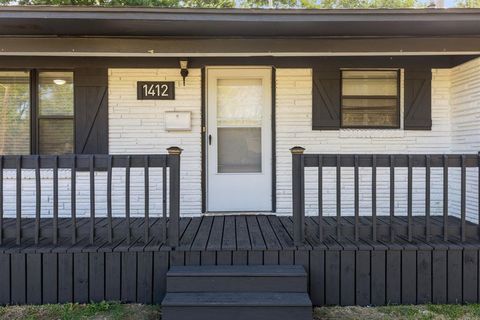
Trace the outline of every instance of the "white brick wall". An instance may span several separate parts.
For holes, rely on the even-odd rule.
[[[431,131],[375,130],[357,130],[319,131],[311,129],[312,113],[312,69],[277,69],[276,119],[277,123],[277,212],[291,214],[291,155],[288,149],[295,145],[301,145],[310,153],[442,153],[450,151],[451,141],[450,106],[450,70],[433,70],[432,94],[433,98],[432,109],[433,126]],[[324,175],[324,206],[325,214],[335,214],[335,171],[326,169]],[[344,214],[353,214],[353,169],[345,169],[342,173],[342,181],[345,181],[342,188],[342,210]],[[317,196],[316,170],[308,168],[306,176],[306,189],[307,213],[315,214],[317,210],[316,202]],[[378,188],[378,214],[387,214],[389,209],[388,175],[386,171],[379,169]],[[360,189],[362,194],[360,200],[361,212],[368,215],[371,211],[370,206],[371,170],[360,170],[361,178]],[[399,169],[397,173],[396,201],[395,205],[398,214],[406,213],[406,170]],[[423,207],[424,179],[420,177],[421,171],[415,170],[417,176],[414,182],[414,207],[420,213]],[[441,212],[441,192],[439,183],[432,183],[432,212]],[[431,177],[436,182],[441,181],[441,172],[435,169]],[[400,89],[403,93],[403,76]],[[403,115],[403,100],[401,102]]]
[[[451,74],[451,114],[452,136],[452,152],[459,153],[474,153],[480,151],[480,58],[473,60],[452,69]],[[467,201],[466,214],[469,219],[474,220],[478,220],[478,170],[473,168],[467,169]],[[459,185],[460,181],[458,174],[453,182],[457,185],[454,195],[456,200],[453,204],[458,213],[460,205],[459,203],[460,191]]]
[[[109,148],[111,154],[158,154],[166,153],[166,148],[173,146],[178,146],[184,149],[181,158],[181,202],[182,214],[196,214],[201,213],[201,69],[190,69],[185,86],[179,73],[178,69],[110,69],[109,74]],[[136,81],[175,81],[175,100],[137,100]],[[165,111],[190,111],[192,115],[192,130],[168,132],[165,129]],[[143,197],[139,195],[139,200]]]
[[[295,145],[301,145],[311,153],[416,153],[475,152],[480,150],[480,58],[452,69],[433,70],[432,97],[433,131],[373,130],[315,131],[311,129],[312,89],[312,69],[277,69],[276,95],[277,193],[277,209],[280,214],[291,214],[291,155],[288,149]],[[183,215],[199,214],[201,209],[201,81],[199,69],[191,69],[184,87],[177,69],[110,69],[109,74],[109,145],[111,154],[132,154],[165,153],[168,146],[177,145],[185,150],[182,156],[181,206]],[[171,101],[140,101],[136,99],[136,81],[163,80],[176,82],[176,99]],[[192,111],[192,131],[170,132],[165,131],[164,111]],[[143,213],[143,171],[132,168],[132,215]],[[324,201],[326,214],[335,214],[335,175],[333,170],[325,170]],[[342,192],[342,205],[345,214],[353,214],[353,170],[345,169],[341,177],[345,182]],[[23,213],[32,215],[34,211],[34,173],[25,171],[23,185]],[[78,179],[78,216],[89,216],[88,175],[80,172]],[[15,216],[15,173],[5,171],[5,216]],[[44,172],[42,186],[42,216],[52,216],[52,187],[51,172]],[[116,170],[114,189],[114,213],[124,215],[124,171]],[[151,177],[152,215],[160,214],[161,200],[161,172],[152,168]],[[397,170],[396,209],[398,214],[406,213],[406,170]],[[378,196],[378,214],[388,213],[388,173],[379,169],[378,188],[381,192]],[[316,170],[307,168],[307,213],[316,214]],[[361,170],[361,213],[370,215],[370,170]],[[62,172],[65,178],[60,180],[60,215],[69,216],[70,194],[69,172]],[[440,213],[442,209],[441,182],[441,170],[434,169],[432,173],[433,182],[432,213]],[[474,220],[477,200],[476,181],[477,170],[469,170],[468,190],[469,194],[468,215]],[[105,173],[97,173],[96,178],[97,215],[104,215],[106,194]],[[422,214],[424,186],[423,171],[419,169],[414,184],[414,209]],[[459,189],[453,186],[450,192],[452,212],[458,212]],[[459,171],[452,169],[451,182],[458,181]]]

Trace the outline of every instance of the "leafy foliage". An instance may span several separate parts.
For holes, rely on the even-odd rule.
[[[466,8],[480,8],[480,0],[458,0],[456,4],[457,7]]]
[[[278,8],[305,8],[309,9],[318,8],[394,8],[421,7],[425,6],[425,0],[0,0],[0,4],[9,5],[9,4],[32,5],[61,5],[112,6],[134,6],[157,7],[180,7],[203,8],[232,8],[236,7],[245,8],[265,8],[269,7]],[[466,7],[471,7],[480,6],[480,0],[459,0],[459,6]]]

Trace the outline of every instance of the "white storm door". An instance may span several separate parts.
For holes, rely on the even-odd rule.
[[[207,68],[207,130],[206,142],[208,167],[207,196],[207,210],[212,212],[241,211],[272,211],[272,180],[271,91],[271,68]]]

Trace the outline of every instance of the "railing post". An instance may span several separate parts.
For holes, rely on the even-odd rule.
[[[304,153],[305,149],[298,146],[296,146],[290,149],[292,156],[292,197],[293,219],[294,226],[293,230],[294,234],[294,241],[295,245],[302,245],[305,240],[305,216],[304,185]]]
[[[169,155],[168,160],[168,165],[170,169],[169,178],[169,191],[170,209],[168,231],[168,235],[167,242],[169,246],[173,248],[179,246],[180,226],[180,156],[183,150],[178,147],[171,147],[167,149]]]

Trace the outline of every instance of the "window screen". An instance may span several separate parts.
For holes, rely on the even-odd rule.
[[[342,88],[341,125],[345,128],[399,128],[399,99],[398,94],[399,74],[398,70],[344,70],[342,73]]]
[[[38,76],[38,145],[40,154],[66,154],[74,152],[74,103],[73,72],[40,72]]]
[[[0,72],[0,155],[19,154],[30,154],[30,81],[29,72],[16,71],[14,72]]]

